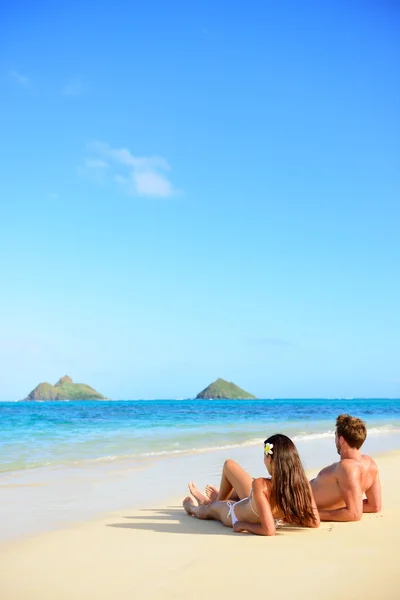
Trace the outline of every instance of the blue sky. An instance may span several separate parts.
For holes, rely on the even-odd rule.
[[[39,381],[55,382],[62,374],[90,384],[112,399],[191,397],[219,376],[231,380],[260,397],[400,397],[400,75],[400,10],[395,2],[256,2],[238,3],[157,1],[100,3],[73,0],[61,8],[49,2],[15,2],[2,4],[0,23],[0,273],[0,400],[23,398]]]

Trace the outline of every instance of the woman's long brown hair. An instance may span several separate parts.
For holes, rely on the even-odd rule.
[[[309,526],[314,525],[316,521],[312,505],[310,486],[303,467],[296,447],[290,438],[282,434],[274,434],[264,441],[264,445],[268,443],[273,445],[271,458],[273,463],[272,480],[272,496],[277,506],[282,512],[286,521],[289,523],[302,526]]]

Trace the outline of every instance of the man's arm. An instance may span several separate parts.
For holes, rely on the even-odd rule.
[[[315,519],[314,523],[309,524],[312,527],[319,527],[320,525],[320,517],[318,509],[314,498],[311,484],[309,484],[310,494],[311,494],[312,506],[313,511]]]
[[[363,500],[363,513],[375,513],[380,512],[382,506],[381,493],[381,487],[378,469],[377,469],[373,484],[371,486],[366,492],[366,499]]]
[[[360,476],[358,470],[353,468],[353,466],[345,463],[341,463],[338,478],[338,484],[342,499],[345,503],[345,507],[332,510],[320,510],[319,512],[321,521],[339,521],[343,522],[356,521],[360,520],[363,512],[363,507],[362,492],[360,484]]]

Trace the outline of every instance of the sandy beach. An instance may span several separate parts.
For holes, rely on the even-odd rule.
[[[374,598],[397,599],[400,594],[400,576],[397,557],[400,538],[400,488],[398,476],[400,465],[400,451],[376,457],[381,471],[384,505],[381,514],[363,516],[361,523],[322,523],[318,530],[281,528],[273,538],[259,537],[247,534],[238,534],[216,522],[202,522],[186,515],[180,506],[181,498],[173,498],[164,505],[129,511],[118,511],[103,518],[16,541],[0,543],[0,596],[6,600],[126,599],[165,598],[239,598],[262,594],[274,598]]]
[[[0,600],[400,600],[400,276],[400,49],[400,0],[345,2],[161,2],[36,2],[3,0],[0,11],[0,273]],[[351,523],[319,522],[321,518],[360,519]],[[241,503],[206,504],[220,497]],[[189,488],[203,506],[190,505]]]

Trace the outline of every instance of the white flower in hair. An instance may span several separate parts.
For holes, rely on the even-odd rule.
[[[269,443],[267,443],[266,442],[264,450],[266,456],[274,454],[273,453],[272,448],[273,448],[273,444]]]

